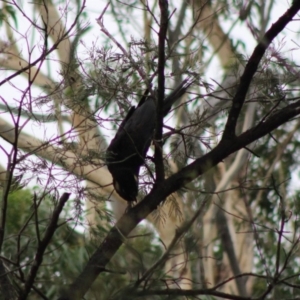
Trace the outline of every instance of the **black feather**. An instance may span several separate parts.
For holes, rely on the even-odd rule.
[[[127,115],[121,124],[116,134],[107,149],[107,163],[108,169],[112,175],[113,179],[113,184],[118,194],[127,201],[135,201],[138,193],[138,179],[140,167],[144,164],[144,161],[154,135],[156,116],[156,105],[155,100],[152,96],[146,97],[147,91],[140,101],[137,107],[132,106]],[[184,80],[169,96],[164,99],[163,112],[164,116],[167,115],[175,101],[179,99],[186,91],[193,81],[189,80]]]

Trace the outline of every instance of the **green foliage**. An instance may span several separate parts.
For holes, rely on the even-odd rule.
[[[159,242],[155,243],[156,238],[152,231],[145,227],[138,228],[131,234],[132,238],[129,238],[117,253],[107,267],[107,269],[113,272],[103,272],[95,282],[89,294],[92,298],[91,299],[99,300],[106,299],[125,299],[124,296],[132,287],[137,280],[142,276],[144,272],[156,262],[157,258],[162,255],[162,248]],[[163,271],[164,265],[161,265],[148,280],[148,285],[151,285],[161,278],[167,277]],[[142,284],[144,287],[144,281]],[[101,296],[99,293],[101,290]]]
[[[39,147],[23,157],[21,151],[27,151],[27,143],[18,154],[18,162],[14,169],[21,174],[18,188],[22,188],[23,174],[30,173],[46,192],[39,189],[20,189],[9,194],[5,235],[1,255],[17,286],[22,288],[32,269],[39,245],[49,224],[58,200],[44,193],[69,187],[85,197],[89,187],[82,192],[77,180],[67,182],[56,180],[53,169],[62,167],[67,174],[81,167],[88,180],[90,171],[85,173],[84,167],[103,167],[101,151],[105,149],[107,129],[116,129],[131,105],[135,105],[148,87],[154,95],[157,86],[158,70],[159,1],[134,1],[127,2],[110,1],[103,22],[112,17],[118,31],[118,36],[111,32],[102,37],[100,48],[94,40],[91,50],[84,45],[89,58],[80,57],[81,38],[93,28],[86,25],[91,16],[85,10],[64,42],[70,43],[69,65],[61,64],[55,71],[53,82],[56,89],[44,78],[43,62],[59,64],[64,52],[47,52],[55,39],[55,25],[47,34],[41,25],[46,25],[46,18],[40,23],[40,12],[36,5],[47,5],[50,1],[30,2],[27,18],[29,28],[26,32],[18,31],[18,16],[22,16],[22,1],[18,1],[20,7],[8,5],[3,1],[0,11],[0,27],[7,23],[15,34],[14,39],[3,38],[2,68],[13,72],[26,61],[33,63],[36,55],[42,58],[33,65],[39,70],[34,76],[27,68],[24,74],[34,81],[27,80],[27,89],[7,79],[9,87],[20,91],[13,106],[3,95],[3,114],[10,115],[13,124],[17,124],[13,107],[22,121],[19,125],[19,137],[23,134],[23,128],[37,125],[46,133],[48,128],[40,124],[52,114],[59,122],[57,136],[44,139],[45,145],[50,143],[53,149]],[[189,6],[188,1],[180,3],[169,1],[170,25],[166,42],[165,78],[166,94],[180,81],[189,68],[199,76],[213,79],[206,83],[202,79],[194,83],[190,92],[166,120],[164,131],[164,148],[166,177],[174,171],[168,164],[171,159],[178,170],[211,151],[221,138],[231,105],[250,52],[255,46],[248,41],[248,35],[235,37],[233,33],[237,23],[256,40],[261,38],[270,22],[275,1],[232,1],[201,1],[201,7]],[[210,201],[215,206],[212,219],[217,217],[216,209],[223,209],[228,219],[234,218],[231,235],[237,239],[235,233],[252,235],[256,233],[253,243],[255,265],[252,271],[262,277],[255,277],[251,296],[256,297],[265,292],[268,286],[274,285],[273,294],[266,295],[266,299],[289,299],[298,297],[300,266],[298,246],[300,205],[300,192],[290,185],[291,174],[299,171],[300,139],[297,120],[292,120],[250,146],[248,159],[224,190],[236,189],[238,199],[252,212],[241,216],[223,202],[223,191],[217,193],[219,202]],[[83,219],[81,203],[77,202],[76,216],[71,215],[74,209],[70,200],[60,217],[59,224],[46,250],[29,298],[40,299],[39,293],[50,299],[55,299],[61,287],[70,283],[83,269],[88,260],[108,233],[113,220],[106,210],[98,211],[101,222],[89,233],[93,238],[89,239],[78,229],[78,214]],[[245,104],[239,117],[236,135],[248,129],[243,128],[250,104],[257,104],[253,124],[264,125],[264,121],[281,109],[299,100],[299,75],[297,62],[285,56],[284,39],[275,41],[266,53],[251,84]],[[87,299],[131,299],[134,286],[147,270],[157,262],[163,253],[164,247],[154,232],[142,224],[127,239],[88,292]],[[213,246],[212,257],[203,257],[203,248],[210,246],[203,243],[203,232],[213,227],[200,216],[184,236],[186,261],[191,263],[192,281],[196,287],[217,283],[226,277],[223,267],[232,268],[226,260],[226,245],[216,233],[210,242]],[[170,200],[170,214],[191,218],[205,197],[215,197],[212,193],[230,169],[235,158],[232,154],[216,167],[211,178],[204,176],[178,191],[183,200],[184,213],[176,200]],[[74,15],[80,11],[81,0],[69,1],[56,0],[52,2],[58,7],[59,22],[67,25],[61,31],[67,30]],[[146,289],[165,289],[169,278],[162,263],[139,287]],[[147,166],[140,175],[140,198],[149,192],[155,179],[154,161],[147,158]],[[216,283],[206,282],[201,269],[204,259],[214,259]],[[97,186],[94,191],[89,191],[89,198],[97,202],[110,200],[111,195],[99,193]],[[212,72],[208,67],[218,54],[223,61]],[[233,50],[231,59],[222,58],[223,45],[230,49],[230,43]],[[31,159],[32,154],[40,155],[43,150],[47,154],[41,164]],[[165,224],[169,215],[160,213],[158,208],[156,220]],[[212,18],[209,25],[202,26],[210,16],[205,16],[205,8],[211,9]],[[42,85],[42,97],[31,88],[35,85]],[[97,127],[97,133],[85,140],[85,135]],[[91,116],[86,129],[82,116]],[[50,162],[51,150],[57,151],[57,157]],[[5,48],[8,39],[17,50]],[[76,158],[69,164],[68,158],[71,150]],[[222,33],[223,37],[214,46],[212,41]],[[220,31],[211,38],[210,34],[218,25]],[[5,64],[12,61],[16,62],[10,70]],[[197,10],[204,14],[195,21]],[[60,50],[68,45],[60,44],[56,50]],[[245,233],[243,223],[250,225]],[[55,18],[48,9],[47,16]],[[159,296],[150,299],[168,299]],[[78,171],[74,177],[83,175]],[[67,115],[62,123],[62,115]],[[168,122],[174,117],[176,122]],[[202,299],[214,299],[208,296]]]
[[[8,18],[11,17],[14,23],[15,28],[17,29],[18,27],[18,23],[16,15],[16,12],[14,7],[10,5],[5,5],[1,8],[0,9],[0,26],[4,25],[3,24],[3,21],[7,21],[6,22],[10,19]]]
[[[13,264],[7,263],[8,268],[15,270],[14,274],[17,283],[22,275],[25,281],[31,269],[38,245],[38,234],[41,239],[49,223],[55,202],[52,197],[38,195],[38,188],[34,191],[26,189],[13,192],[9,196],[7,215],[6,237],[3,247],[2,257],[8,258]],[[98,245],[94,240],[87,239],[83,233],[77,232],[69,218],[60,217],[59,225],[44,256],[42,265],[39,269],[34,285],[36,289],[50,299],[54,299],[63,285],[68,284],[80,273],[88,259]],[[153,231],[144,226],[133,233],[133,237],[128,240],[107,267],[109,271],[102,274],[93,285],[88,294],[91,299],[107,299],[115,297],[139,278],[162,254],[162,248],[160,242],[152,243],[155,238]],[[155,273],[152,280],[166,276],[162,271],[163,265]],[[95,236],[102,236],[108,232],[103,228],[99,228],[94,231]],[[71,206],[69,202],[64,213],[67,217]],[[29,299],[40,299],[33,291]],[[39,202],[36,214],[34,208],[36,202]]]
[[[15,264],[7,264],[11,270],[15,270],[14,275],[19,279],[23,277],[26,281],[36,254],[39,239],[42,239],[51,217],[54,205],[52,197],[46,196],[37,196],[38,191],[36,190],[34,195],[32,190],[25,189],[16,191],[10,194],[8,199],[8,203],[5,241],[3,245],[2,256],[7,258]],[[70,279],[75,277],[82,268],[88,257],[87,249],[90,248],[88,240],[87,242],[83,235],[75,230],[73,225],[61,218],[57,229],[43,257],[43,261],[42,265],[39,269],[37,277],[35,281],[35,287],[42,293],[51,299],[56,295],[62,284],[68,283]],[[36,299],[33,294],[31,299]]]

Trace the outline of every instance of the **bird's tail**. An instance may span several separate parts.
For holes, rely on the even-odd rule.
[[[163,108],[163,112],[164,116],[168,114],[169,110],[170,111],[173,104],[186,93],[187,89],[196,81],[197,77],[193,76],[190,76],[186,78],[171,92],[171,94],[166,97],[164,101]]]

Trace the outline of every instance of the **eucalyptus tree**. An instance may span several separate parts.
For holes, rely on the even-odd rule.
[[[1,288],[4,299],[26,299],[35,297],[65,299],[94,299],[147,297],[161,299],[176,296],[236,299],[297,298],[300,292],[296,279],[299,275],[298,242],[298,197],[297,182],[299,113],[298,24],[299,0],[284,4],[273,1],[200,1],[196,3],[159,1],[108,2],[94,8],[84,1],[51,1],[21,2],[1,1],[1,105],[0,127],[1,147],[1,208],[0,212]],[[126,202],[114,189],[106,163],[106,149],[131,107],[138,103],[146,91],[155,101],[155,127],[151,148],[143,158],[144,164],[139,174],[139,192],[136,206],[126,210]],[[24,209],[24,217],[12,231],[11,198],[15,190],[28,185],[39,186]],[[67,258],[59,259],[59,253],[72,252],[72,247],[86,247],[86,253],[72,272],[64,272],[62,268],[68,268]],[[164,118],[163,107],[164,99],[187,81],[190,86]],[[60,229],[75,230],[75,243],[67,243],[67,238]],[[47,267],[54,252],[58,267],[53,276]],[[86,229],[86,239],[76,231]]]

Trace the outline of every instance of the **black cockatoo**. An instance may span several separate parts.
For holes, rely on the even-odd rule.
[[[137,107],[132,106],[125,118],[122,122],[116,134],[107,149],[106,160],[108,169],[112,175],[114,188],[119,195],[128,202],[135,201],[138,193],[138,179],[140,167],[144,164],[145,157],[151,143],[154,134],[156,118],[156,104],[155,99],[151,96],[146,97],[144,96],[139,103]],[[163,116],[167,115],[175,101],[179,99],[186,91],[193,81],[190,79],[186,79],[167,97],[165,99],[163,103]]]

